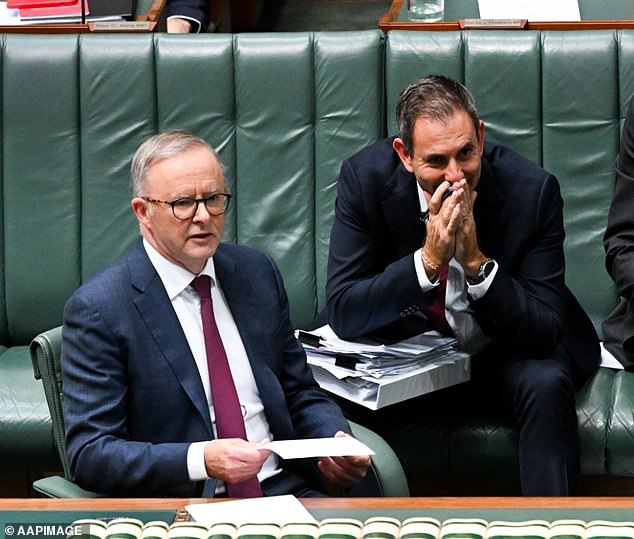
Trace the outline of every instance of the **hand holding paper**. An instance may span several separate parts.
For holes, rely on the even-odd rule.
[[[239,483],[255,477],[270,454],[270,451],[261,451],[259,445],[237,438],[224,438],[212,440],[204,445],[204,459],[206,471],[209,477],[217,478],[230,483]]]
[[[364,477],[370,466],[370,455],[374,455],[374,451],[362,442],[344,432],[338,432],[334,438],[311,438],[303,440],[280,440],[263,444],[259,449],[267,449],[276,453],[284,459],[296,459],[316,457],[320,457],[317,465],[331,496],[339,496],[345,488],[352,486]]]
[[[335,437],[292,440],[284,440],[268,442],[260,447],[260,449],[267,449],[274,452],[284,459],[294,459],[299,458],[322,457],[351,456],[373,455],[374,451],[358,440],[350,436],[345,435]]]
[[[371,463],[370,455],[366,454],[359,455],[337,456],[324,457],[319,460],[318,467],[329,494],[333,496],[341,496],[345,494],[347,489],[357,483],[364,478]],[[335,440],[339,440],[339,443],[348,443],[352,440],[358,443],[360,443],[348,434],[340,431],[336,433]]]
[[[278,441],[268,442],[260,447],[274,452],[285,459],[320,457],[318,467],[331,495],[341,495],[342,490],[355,484],[365,476],[371,463],[370,456],[374,454],[373,450],[348,434],[343,432],[337,432],[336,437]]]

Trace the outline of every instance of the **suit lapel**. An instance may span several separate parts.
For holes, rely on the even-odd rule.
[[[209,409],[198,369],[178,319],[160,279],[149,259],[140,241],[131,254],[129,261],[131,283],[139,292],[134,301],[140,316],[144,321],[148,331],[166,360],[170,365],[181,386],[190,399],[202,418],[209,431],[209,437],[213,438]]]
[[[393,239],[392,243],[395,247],[399,258],[403,257],[417,249],[421,246],[425,233],[425,227],[422,221],[419,201],[416,188],[416,180],[413,174],[407,172],[400,164],[394,171],[386,185],[386,189],[382,197],[382,206],[390,235]]]
[[[478,196],[474,208],[474,218],[476,222],[479,243],[482,250],[485,254],[500,261],[505,259],[505,245],[504,240],[509,219],[505,209],[504,197],[489,163],[485,156],[482,161],[482,167],[481,176],[477,188]]]

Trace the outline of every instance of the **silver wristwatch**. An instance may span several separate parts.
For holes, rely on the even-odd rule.
[[[476,285],[481,283],[488,277],[495,267],[496,263],[492,258],[488,258],[480,264],[477,274],[474,277],[466,276],[467,283],[470,285]]]

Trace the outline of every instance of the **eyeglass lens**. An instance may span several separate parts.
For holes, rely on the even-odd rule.
[[[173,201],[172,205],[174,216],[180,219],[188,219],[194,216],[198,210],[198,205],[203,202],[210,215],[222,215],[227,209],[230,197],[225,194],[216,194],[203,199],[198,199],[184,198]]]

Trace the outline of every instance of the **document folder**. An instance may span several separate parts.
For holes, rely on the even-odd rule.
[[[82,17],[82,0],[75,0],[74,2],[47,6],[43,5],[36,7],[24,7],[19,9],[20,18],[25,21],[32,20],[51,20],[63,18],[70,18],[74,17],[78,19]],[[84,15],[88,15],[89,11],[88,0],[83,0]]]
[[[339,339],[328,325],[311,332],[297,332],[298,336],[303,345],[315,379],[322,388],[342,398],[374,410],[470,380],[470,355],[457,349],[455,339],[445,337],[433,332],[420,335],[393,345],[376,345],[365,342],[352,342]]]
[[[388,375],[378,380],[368,376],[349,379],[339,379],[321,366],[311,364],[313,374],[318,384],[327,391],[345,399],[370,409],[375,410],[457,384],[468,381],[470,377],[470,358],[468,354],[458,353],[452,361],[435,363],[407,373],[398,375]]]

